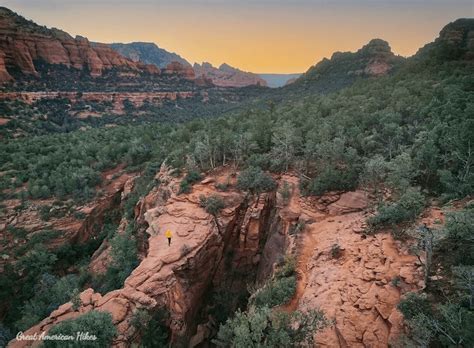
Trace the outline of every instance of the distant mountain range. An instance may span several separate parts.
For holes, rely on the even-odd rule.
[[[275,88],[284,86],[289,83],[293,82],[299,77],[303,74],[300,73],[297,73],[293,74],[258,74],[259,76],[267,82],[268,87]]]
[[[197,63],[193,65],[194,70],[197,77],[202,76],[210,79],[215,85],[223,87],[243,87],[252,85],[267,86],[267,82],[255,73],[245,72],[241,70],[224,63],[217,68],[204,61],[201,65]]]
[[[140,61],[147,64],[153,64],[160,68],[164,68],[173,62],[178,62],[185,66],[191,66],[191,64],[179,55],[168,51],[159,47],[154,43],[146,42],[133,42],[131,43],[115,43],[109,44],[110,47],[122,55],[136,62]]]

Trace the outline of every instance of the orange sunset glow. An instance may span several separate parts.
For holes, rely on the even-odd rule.
[[[371,39],[378,37],[388,41],[395,53],[405,56],[413,55],[424,43],[434,40],[443,25],[459,17],[469,17],[474,14],[472,1],[457,0],[447,1],[317,1],[274,1],[270,0],[250,1],[139,1],[125,3],[119,0],[84,1],[6,0],[3,5],[21,13],[26,17],[40,23],[62,29],[73,35],[79,34],[88,37],[91,41],[106,42],[123,42],[142,41],[153,42],[166,49],[177,53],[191,62],[207,61],[217,66],[224,62],[247,71],[262,73],[291,73],[304,71],[324,57],[329,57],[334,51],[355,51]]]

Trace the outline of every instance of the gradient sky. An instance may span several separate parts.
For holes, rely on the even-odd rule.
[[[444,25],[460,17],[474,17],[474,0],[259,0],[166,0],[2,0],[1,4],[42,25],[63,29],[73,35],[79,34],[88,37],[91,41],[106,42],[121,42],[144,41],[154,42],[167,50],[176,52],[192,63],[206,61],[218,66],[224,62],[248,71],[263,73],[288,73],[305,71],[324,57],[330,57],[334,51],[354,51],[375,37],[387,40],[395,53],[406,56],[416,53],[417,49],[435,38]]]

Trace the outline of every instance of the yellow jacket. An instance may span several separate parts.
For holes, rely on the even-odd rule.
[[[172,232],[170,230],[166,230],[165,234],[166,238],[172,238]]]

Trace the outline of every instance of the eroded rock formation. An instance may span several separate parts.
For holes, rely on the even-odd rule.
[[[251,272],[259,264],[263,238],[267,231],[265,226],[275,201],[271,194],[263,194],[258,198],[248,198],[243,192],[231,191],[219,193],[226,203],[226,207],[216,219],[205,211],[200,205],[199,196],[216,193],[213,183],[204,183],[195,185],[192,193],[178,196],[179,180],[171,177],[163,169],[158,176],[162,185],[150,192],[137,206],[136,210],[140,214],[137,223],[147,223],[148,249],[145,258],[126,280],[123,288],[102,296],[91,289],[81,292],[81,306],[75,311],[70,303],[62,306],[39,324],[27,331],[27,333],[47,331],[54,325],[63,320],[76,317],[91,310],[110,311],[120,334],[113,343],[117,346],[124,346],[135,330],[131,325],[129,320],[137,308],[154,309],[164,307],[170,311],[173,340],[180,336],[189,336],[195,331],[196,319],[204,295],[213,282],[219,283],[228,268]],[[225,262],[224,253],[230,246],[234,251],[230,264]],[[174,235],[170,247],[163,233],[166,229],[172,230]],[[17,347],[26,346],[27,342],[13,341],[10,346]]]
[[[304,222],[304,230],[295,239],[299,278],[295,297],[284,309],[289,310],[305,310],[318,308],[324,311],[328,318],[334,320],[334,325],[316,336],[317,347],[388,347],[390,341],[398,335],[403,328],[402,316],[396,308],[402,293],[418,289],[423,286],[421,269],[416,257],[408,254],[407,250],[388,233],[379,233],[375,235],[365,235],[366,219],[370,213],[370,197],[363,191],[348,192],[341,194],[329,194],[317,200],[300,196],[298,192],[296,178],[288,177],[282,179],[293,183],[295,190],[290,203],[286,209],[299,220]]]
[[[190,194],[178,194],[180,180],[175,178],[164,165],[156,177],[161,183],[135,206],[136,223],[147,228],[148,246],[142,261],[126,280],[123,288],[102,295],[89,288],[80,294],[81,306],[75,310],[70,302],[65,304],[24,334],[46,331],[63,320],[76,317],[91,310],[109,311],[119,332],[113,346],[126,347],[136,330],[129,322],[138,308],[152,310],[165,307],[169,312],[172,341],[185,336],[194,346],[208,339],[217,329],[202,322],[202,312],[207,304],[209,290],[221,287],[239,288],[251,281],[259,283],[265,280],[286,254],[294,254],[297,259],[298,282],[295,297],[281,309],[289,311],[321,308],[335,324],[317,336],[318,345],[330,347],[384,347],[403,330],[402,317],[396,308],[402,293],[423,287],[418,262],[387,233],[364,235],[365,220],[370,214],[370,197],[364,192],[331,193],[321,197],[304,197],[299,194],[297,176],[285,175],[279,179],[280,185],[285,181],[289,183],[292,191],[289,203],[273,192],[254,197],[232,189],[225,192],[217,192],[216,185],[221,182],[235,184],[235,174],[225,169],[217,172],[194,186]],[[200,206],[200,195],[208,196],[218,193],[225,202],[225,208],[216,219]],[[94,258],[107,263],[107,244]],[[163,232],[168,229],[174,232],[170,247]],[[10,347],[25,347],[27,342],[11,341]],[[235,271],[242,275],[235,278]]]
[[[252,73],[243,71],[232,67],[226,64],[222,64],[218,69],[209,63],[204,62],[200,65],[196,63],[193,67],[197,77],[202,76],[211,80],[216,86],[227,87],[242,87],[254,85],[263,86],[267,86],[266,81],[257,75]]]
[[[153,74],[159,74],[159,69],[155,66],[133,61],[122,56],[105,44],[92,44],[86,38],[78,36],[74,38],[61,30],[42,27],[18,15],[3,6],[0,10],[0,83],[13,79],[7,69],[19,70],[22,74],[38,76],[37,65],[39,61],[49,64],[58,65],[63,65],[70,68],[83,70],[87,68],[91,76],[96,77],[101,76],[104,70],[115,68],[122,68],[139,71],[146,71]]]
[[[164,74],[173,75],[177,75],[189,80],[193,80],[195,77],[195,72],[192,67],[178,62],[171,62],[171,63],[167,65],[164,71]]]

